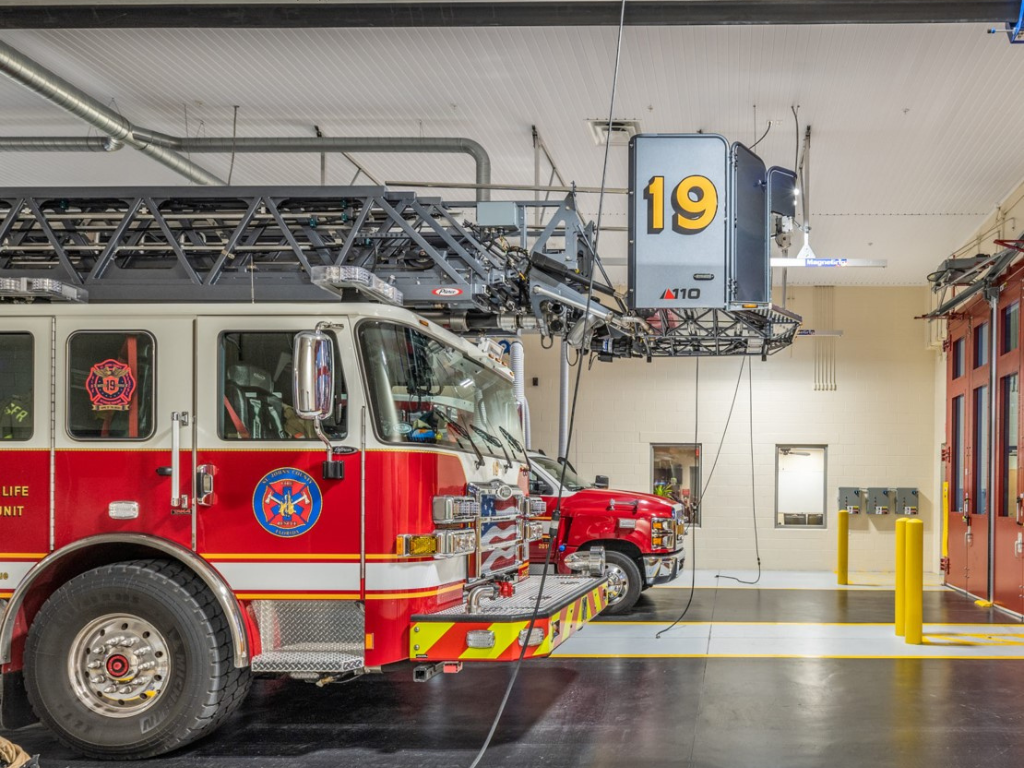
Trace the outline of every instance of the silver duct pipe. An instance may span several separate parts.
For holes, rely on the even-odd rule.
[[[476,166],[477,201],[490,200],[491,172],[491,161],[484,147],[476,141],[465,138],[425,137],[284,137],[251,137],[241,138],[219,137],[180,138],[157,132],[135,129],[135,137],[152,145],[189,153],[289,153],[362,152],[397,153],[465,153],[474,159]]]
[[[558,423],[559,427],[558,450],[558,457],[568,459],[566,452],[568,446],[569,432],[569,390],[570,368],[568,360],[568,354],[569,346],[567,342],[563,341],[560,346],[559,387],[559,414]]]
[[[0,40],[0,72],[70,113],[79,117],[103,133],[132,146],[179,174],[197,183],[218,185],[224,182],[185,158],[166,148],[139,141],[135,135],[136,128],[125,118],[46,68],[38,64]]]
[[[122,141],[108,136],[101,137],[0,137],[0,150],[6,151],[49,152],[93,151],[98,152],[109,152],[121,149],[124,145]]]
[[[531,430],[529,411],[529,405],[525,393],[525,365],[524,348],[521,340],[517,338],[510,343],[510,359],[511,367],[514,377],[514,397],[521,410],[525,445],[528,450],[532,449]]]

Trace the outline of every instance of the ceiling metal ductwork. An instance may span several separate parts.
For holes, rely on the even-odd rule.
[[[491,160],[482,145],[472,139],[439,137],[273,138],[244,138],[222,137],[181,138],[133,125],[130,121],[0,40],[0,72],[97,128],[109,137],[0,137],[0,151],[114,151],[124,142],[198,184],[221,185],[225,182],[178,153],[315,153],[338,152],[423,153],[458,153],[470,155],[476,163],[477,200],[490,200]]]
[[[79,117],[108,136],[130,145],[181,175],[199,184],[224,184],[222,180],[187,159],[166,148],[141,142],[135,136],[136,128],[127,119],[78,88],[0,40],[0,72],[65,110]],[[49,151],[72,151],[50,145]],[[90,145],[83,149],[93,149]]]

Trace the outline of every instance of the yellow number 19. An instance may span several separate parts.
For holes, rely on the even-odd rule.
[[[676,186],[673,195],[673,207],[676,213],[673,219],[673,229],[682,234],[696,234],[707,228],[716,217],[718,206],[718,195],[714,184],[705,176],[693,175],[685,178]],[[656,234],[664,230],[664,176],[653,176],[645,190],[644,195],[648,202],[648,233]]]

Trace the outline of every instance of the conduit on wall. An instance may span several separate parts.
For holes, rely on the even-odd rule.
[[[815,378],[814,391],[833,391],[837,390],[836,373],[836,338],[825,336],[815,336],[813,340],[814,346]],[[817,328],[826,328],[831,329],[835,327],[834,286],[815,286],[814,291],[814,321]]]

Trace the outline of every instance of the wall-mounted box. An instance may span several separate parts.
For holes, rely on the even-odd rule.
[[[839,487],[838,492],[838,509],[847,511],[851,514],[858,514],[862,512],[863,500],[866,494],[865,489],[850,487]]]
[[[500,201],[478,202],[476,209],[477,224],[482,227],[511,231],[522,230],[523,224],[524,209],[514,202]]]
[[[893,504],[895,493],[895,489],[880,487],[871,487],[867,489],[866,513],[879,515],[888,514],[893,511]]]
[[[898,515],[917,515],[919,511],[918,502],[918,489],[909,487],[899,487],[895,489],[894,513]]]

